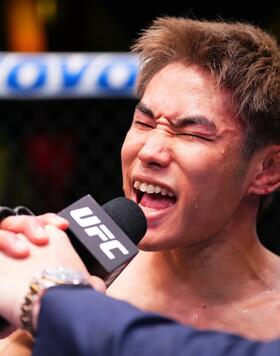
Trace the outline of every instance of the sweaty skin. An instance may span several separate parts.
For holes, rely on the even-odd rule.
[[[148,230],[139,246],[143,250],[129,265],[108,289],[109,295],[126,300],[143,309],[157,311],[180,321],[197,327],[228,331],[261,340],[267,340],[280,336],[280,259],[262,246],[258,240],[255,226],[258,207],[259,181],[270,147],[256,153],[247,164],[242,160],[241,151],[246,129],[231,107],[230,93],[217,88],[211,76],[195,66],[186,67],[179,63],[173,63],[166,66],[152,78],[135,110],[133,121],[122,148],[123,187],[126,196],[140,204],[147,218]],[[155,193],[160,189],[165,194]]]

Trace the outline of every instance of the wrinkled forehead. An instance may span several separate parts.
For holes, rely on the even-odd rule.
[[[200,116],[207,117],[217,125],[223,124],[240,126],[241,122],[237,117],[233,101],[233,97],[231,91],[217,86],[216,80],[210,74],[198,67],[194,66],[186,66],[180,63],[173,63],[167,65],[154,75],[148,84],[141,100],[154,114],[156,118],[161,116],[173,118],[191,116]]]

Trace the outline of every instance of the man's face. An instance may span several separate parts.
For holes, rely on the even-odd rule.
[[[140,204],[147,218],[148,230],[139,247],[149,250],[156,250],[186,246],[208,238],[223,231],[238,209],[247,189],[248,180],[242,166],[241,150],[244,139],[244,129],[240,121],[234,118],[234,113],[230,105],[231,94],[217,89],[211,76],[196,67],[186,67],[178,63],[173,63],[165,67],[151,79],[140,102],[136,107],[131,128],[128,132],[122,148],[123,187],[126,196]]]

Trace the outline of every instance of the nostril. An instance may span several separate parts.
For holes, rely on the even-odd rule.
[[[163,167],[162,166],[160,163],[156,162],[148,162],[148,166],[151,168]]]

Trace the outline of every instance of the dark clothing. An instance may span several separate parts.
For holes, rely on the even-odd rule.
[[[141,311],[127,303],[110,298],[89,288],[65,287],[51,287],[43,297],[39,320],[37,335],[33,352],[33,356],[79,356],[195,356],[273,356],[280,355],[280,340],[266,343],[249,341],[240,337],[224,333],[197,330],[191,327],[179,324],[169,319],[156,314]]]

